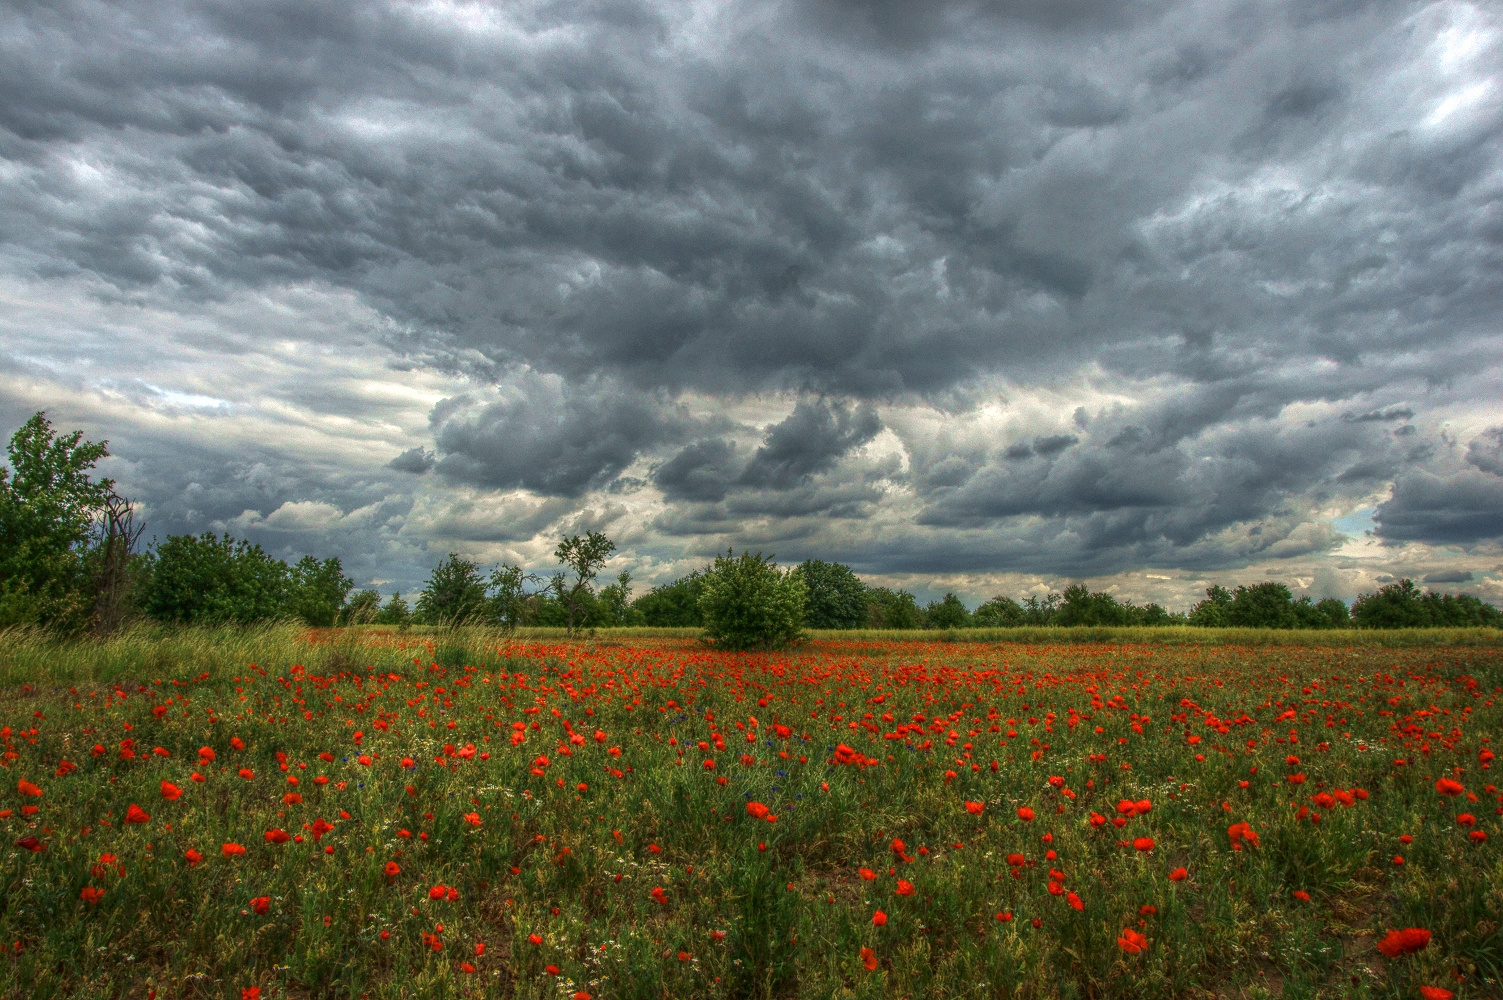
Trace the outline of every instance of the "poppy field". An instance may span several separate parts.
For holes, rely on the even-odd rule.
[[[818,640],[780,653],[727,653],[684,638],[559,639],[449,638],[376,631],[308,633],[273,657],[185,670],[159,659],[109,681],[47,680],[1,688],[0,995],[7,997],[273,998],[1088,997],[1201,996],[1498,997],[1503,979],[1503,802],[1492,775],[1503,647]]]

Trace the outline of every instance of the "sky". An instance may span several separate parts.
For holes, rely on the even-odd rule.
[[[139,505],[149,537],[214,530],[252,539],[281,558],[337,555],[358,586],[413,592],[447,552],[549,572],[560,536],[601,529],[618,545],[604,578],[629,570],[640,594],[732,549],[848,563],[868,582],[968,600],[1041,594],[1080,580],[1122,598],[1184,610],[1210,585],[1283,580],[1299,595],[1352,599],[1398,577],[1503,600],[1503,8],[1485,3],[1006,0],[585,0],[499,3],[265,0],[58,2],[0,2],[0,432],[38,411],[111,447],[102,469]]]

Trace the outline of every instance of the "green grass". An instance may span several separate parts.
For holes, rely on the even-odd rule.
[[[253,987],[265,998],[592,997],[1415,997],[1421,985],[1442,985],[1463,997],[1499,995],[1503,882],[1497,793],[1482,754],[1502,736],[1503,651],[1480,635],[1439,645],[1435,633],[1408,633],[1409,642],[1281,642],[1281,634],[1201,633],[1203,642],[1156,642],[1142,630],[1053,632],[1014,642],[840,633],[782,654],[715,653],[690,636],[507,637],[487,632],[318,631],[281,627],[252,631],[135,631],[105,642],[61,643],[32,632],[4,636],[0,712],[6,751],[0,809],[0,997],[236,998]],[[1389,929],[1429,928],[1428,948],[1390,961],[1373,947]],[[1248,821],[1260,843],[1233,851],[1227,827]],[[1152,810],[1112,825],[1122,800],[1151,800]],[[1126,927],[1143,932],[1148,948],[1130,955],[1117,942]],[[1441,776],[1454,776],[1477,801],[1437,793]],[[840,763],[832,748],[844,744],[871,763]],[[768,804],[776,823],[748,815],[747,800]],[[303,839],[277,846],[264,835],[279,828]],[[143,825],[124,822],[131,803],[151,814]],[[1316,796],[1361,789],[1348,806]],[[244,844],[245,856],[223,857],[224,842]],[[440,883],[458,898],[429,898]],[[314,820],[333,826],[315,842]]]

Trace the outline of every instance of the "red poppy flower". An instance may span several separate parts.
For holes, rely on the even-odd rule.
[[[442,884],[438,884],[431,887],[428,893],[430,900],[439,900],[445,898],[447,891],[447,887]]]
[[[1066,901],[1072,908],[1078,911],[1083,911],[1083,901],[1079,898],[1077,894],[1073,892],[1069,892],[1066,896]]]
[[[475,968],[470,962],[462,962],[459,967],[461,971],[466,974],[471,974],[475,972]]]
[[[1181,867],[1175,869],[1169,873],[1169,880],[1177,882],[1187,879],[1188,873],[1186,868]]]
[[[205,763],[209,763],[215,761],[217,755],[213,749],[207,746],[203,746],[198,751],[198,757]]]
[[[33,783],[24,779],[19,779],[17,786],[19,794],[26,797],[42,797],[42,789]]]
[[[1461,783],[1449,778],[1441,778],[1436,781],[1435,788],[1440,794],[1448,796],[1457,796],[1461,794],[1465,791],[1464,787]]]
[[[399,874],[401,870],[399,865],[394,861],[388,861],[385,865],[384,869],[385,873],[388,877],[394,877]]]
[[[1133,846],[1137,851],[1144,852],[1152,851],[1156,845],[1154,839],[1147,837],[1138,837],[1133,842]]]
[[[182,789],[169,781],[163,780],[160,785],[160,794],[165,800],[176,801],[181,797]]]
[[[254,777],[254,772],[250,769],[246,768],[242,768],[237,772],[241,778],[247,780],[252,780]]]
[[[204,860],[204,856],[195,849],[190,848],[185,853],[185,857],[192,866],[196,866]]]
[[[16,846],[33,853],[43,850],[44,846],[35,836],[28,835],[19,839],[15,843]]]
[[[984,809],[984,803],[980,802],[966,801],[964,805],[967,812],[972,815],[981,815]]]
[[[231,842],[227,842],[222,845],[222,855],[226,858],[243,855],[246,853],[246,848],[239,844]]]
[[[887,916],[884,911],[877,909],[874,914],[872,920],[873,925],[879,927],[884,926],[887,922]]]
[[[131,803],[128,807],[124,820],[128,824],[144,824],[150,821],[150,815],[135,803]]]
[[[1428,985],[1421,985],[1419,988],[1422,997],[1426,1000],[1450,1000],[1454,996],[1453,992],[1440,987]]]
[[[868,971],[875,971],[878,966],[878,960],[874,951],[868,947],[863,947],[859,950],[862,963]]]
[[[1017,808],[1017,816],[1022,820],[1026,822],[1032,822],[1036,817],[1034,810],[1026,806]]]
[[[1389,958],[1395,958],[1402,954],[1412,953],[1424,949],[1431,939],[1431,931],[1420,928],[1405,928],[1407,929],[1390,931],[1377,945],[1378,949]]]
[[[877,876],[876,872],[868,868],[862,867],[858,871],[863,880],[875,880]]]
[[[315,819],[311,827],[313,838],[316,843],[325,834],[331,832],[335,829],[334,825],[320,817]]]
[[[246,987],[241,989],[241,1000],[261,1000],[261,991],[260,987]]]
[[[1311,897],[1305,890],[1295,890],[1292,894],[1294,898],[1304,902],[1311,902]]]
[[[538,933],[531,933],[528,939],[531,944],[535,946],[540,946],[543,942],[543,938]]]
[[[85,886],[80,893],[80,898],[90,905],[97,905],[104,895],[104,890],[91,886]]]
[[[915,892],[914,886],[909,882],[905,880],[899,879],[897,883],[896,893],[901,896],[912,896]]]
[[[269,911],[270,897],[263,896],[251,899],[249,905],[256,914],[260,915],[264,915]]]
[[[1124,929],[1121,936],[1117,940],[1120,949],[1128,954],[1138,954],[1147,947],[1147,937],[1131,929]]]
[[[266,842],[279,845],[288,843],[292,838],[286,831],[279,828],[275,828],[265,832],[264,837]]]

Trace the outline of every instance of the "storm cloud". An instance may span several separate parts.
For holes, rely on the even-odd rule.
[[[579,5],[473,3],[77,2],[7,6],[0,16],[0,410],[10,427],[35,408],[113,441],[119,480],[148,500],[154,530],[237,530],[291,552],[317,549],[409,589],[446,549],[540,564],[568,525],[608,524],[639,580],[663,579],[730,543],[843,559],[871,576],[919,587],[948,578],[974,596],[1018,579],[1267,572],[1354,589],[1413,564],[1500,595],[1503,258],[1503,19],[1483,3],[1178,3],[606,0]],[[1371,511],[1370,539],[1332,526]]]

